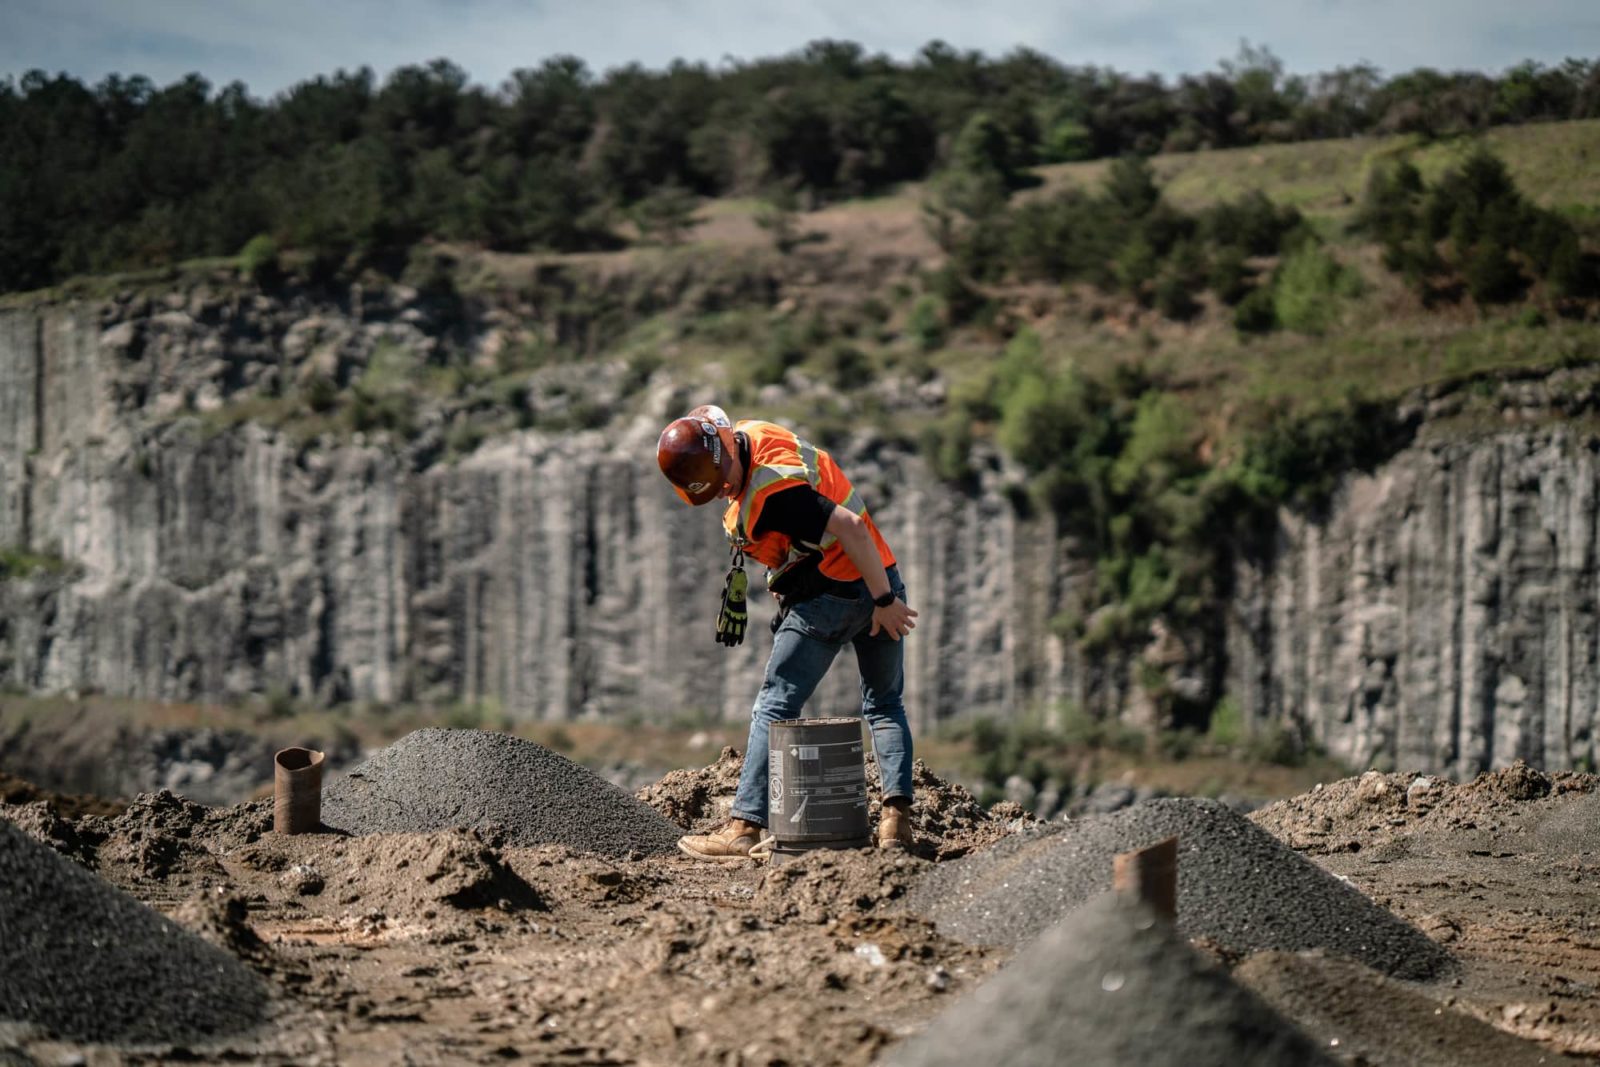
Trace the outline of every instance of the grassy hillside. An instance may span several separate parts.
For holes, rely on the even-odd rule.
[[[1536,291],[1526,300],[1482,311],[1467,301],[1426,308],[1400,277],[1386,269],[1370,239],[1349,229],[1373,167],[1409,159],[1430,182],[1467,157],[1479,141],[1422,142],[1412,137],[1329,141],[1157,156],[1151,162],[1168,202],[1190,212],[1255,191],[1299,209],[1358,281],[1358,295],[1330,300],[1329,324],[1320,335],[1282,330],[1257,338],[1235,331],[1228,309],[1207,296],[1194,319],[1176,323],[1123,297],[1087,285],[999,287],[992,293],[1002,312],[985,323],[958,327],[933,351],[920,352],[909,327],[921,284],[915,267],[935,268],[943,258],[922,219],[926,185],[905,186],[892,196],[847,202],[800,214],[795,225],[808,239],[787,257],[789,301],[775,310],[743,315],[719,313],[708,321],[680,309],[641,325],[621,347],[641,351],[666,349],[683,372],[749,365],[752,351],[770,344],[775,327],[815,313],[825,321],[808,326],[814,348],[844,338],[878,372],[940,375],[955,387],[990,371],[1009,334],[1024,325],[1039,335],[1046,361],[1102,375],[1132,364],[1158,377],[1163,388],[1181,391],[1217,433],[1240,432],[1348,392],[1393,397],[1421,385],[1461,380],[1486,373],[1600,360],[1593,325],[1559,316]],[[1481,140],[1502,157],[1525,198],[1593,227],[1600,200],[1600,120],[1497,128]],[[682,248],[646,249],[581,257],[584,264],[644,270],[672,258],[774,255],[770,234],[757,223],[763,205],[752,200],[719,200],[703,204]],[[1044,198],[1070,186],[1092,192],[1105,180],[1108,162],[1043,167],[1040,186],[1017,194],[1017,200]],[[867,304],[875,319],[864,333],[856,311]],[[827,376],[810,355],[799,366]],[[726,380],[737,392],[744,383],[736,370]],[[743,398],[759,407],[758,389]]]
[[[1600,121],[1581,121],[1492,128],[1480,137],[1427,142],[1411,136],[1334,140],[1159,156],[1153,161],[1171,200],[1190,209],[1257,188],[1279,202],[1294,205],[1319,222],[1347,222],[1374,164],[1409,158],[1430,180],[1460,161],[1471,148],[1482,142],[1508,163],[1520,189],[1541,206],[1587,214],[1600,205]],[[1102,179],[1107,162],[1052,166],[1042,171],[1050,187],[1073,183],[1086,188]]]

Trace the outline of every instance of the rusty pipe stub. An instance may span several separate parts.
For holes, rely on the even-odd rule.
[[[286,834],[312,833],[321,830],[321,789],[324,752],[298,747],[290,747],[278,751],[274,758],[274,832]]]

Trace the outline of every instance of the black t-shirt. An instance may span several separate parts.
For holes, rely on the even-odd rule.
[[[776,492],[763,504],[762,513],[749,535],[753,540],[765,533],[774,532],[787,536],[795,546],[819,548],[828,521],[835,506],[833,502],[808,485],[798,485]],[[750,470],[751,454],[748,437],[741,432],[736,435],[741,462],[746,472]]]
[[[828,521],[836,504],[808,485],[797,485],[778,491],[768,498],[750,535],[754,539],[765,533],[774,532],[787,536],[794,545],[804,547],[820,547]]]

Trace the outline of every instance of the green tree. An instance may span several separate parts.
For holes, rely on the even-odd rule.
[[[692,192],[682,186],[668,185],[660,188],[636,204],[630,213],[645,242],[674,246],[681,243],[686,235],[699,221],[696,216],[697,200]]]
[[[1340,264],[1325,251],[1312,243],[1306,243],[1289,256],[1280,267],[1273,289],[1275,320],[1286,328],[1309,334],[1323,334],[1337,319],[1341,311],[1342,298],[1357,295],[1361,289],[1359,276]]]

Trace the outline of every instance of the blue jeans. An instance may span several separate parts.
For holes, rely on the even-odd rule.
[[[764,827],[768,821],[768,733],[771,722],[800,718],[803,706],[826,673],[838,652],[849,643],[855,647],[861,677],[862,713],[870,728],[885,798],[912,797],[912,740],[903,705],[903,643],[885,635],[869,636],[874,604],[863,580],[854,583],[855,596],[824,594],[793,606],[776,632],[762,687],[755,702],[741,775],[731,815]],[[896,567],[887,570],[892,589],[902,600],[906,594]]]

